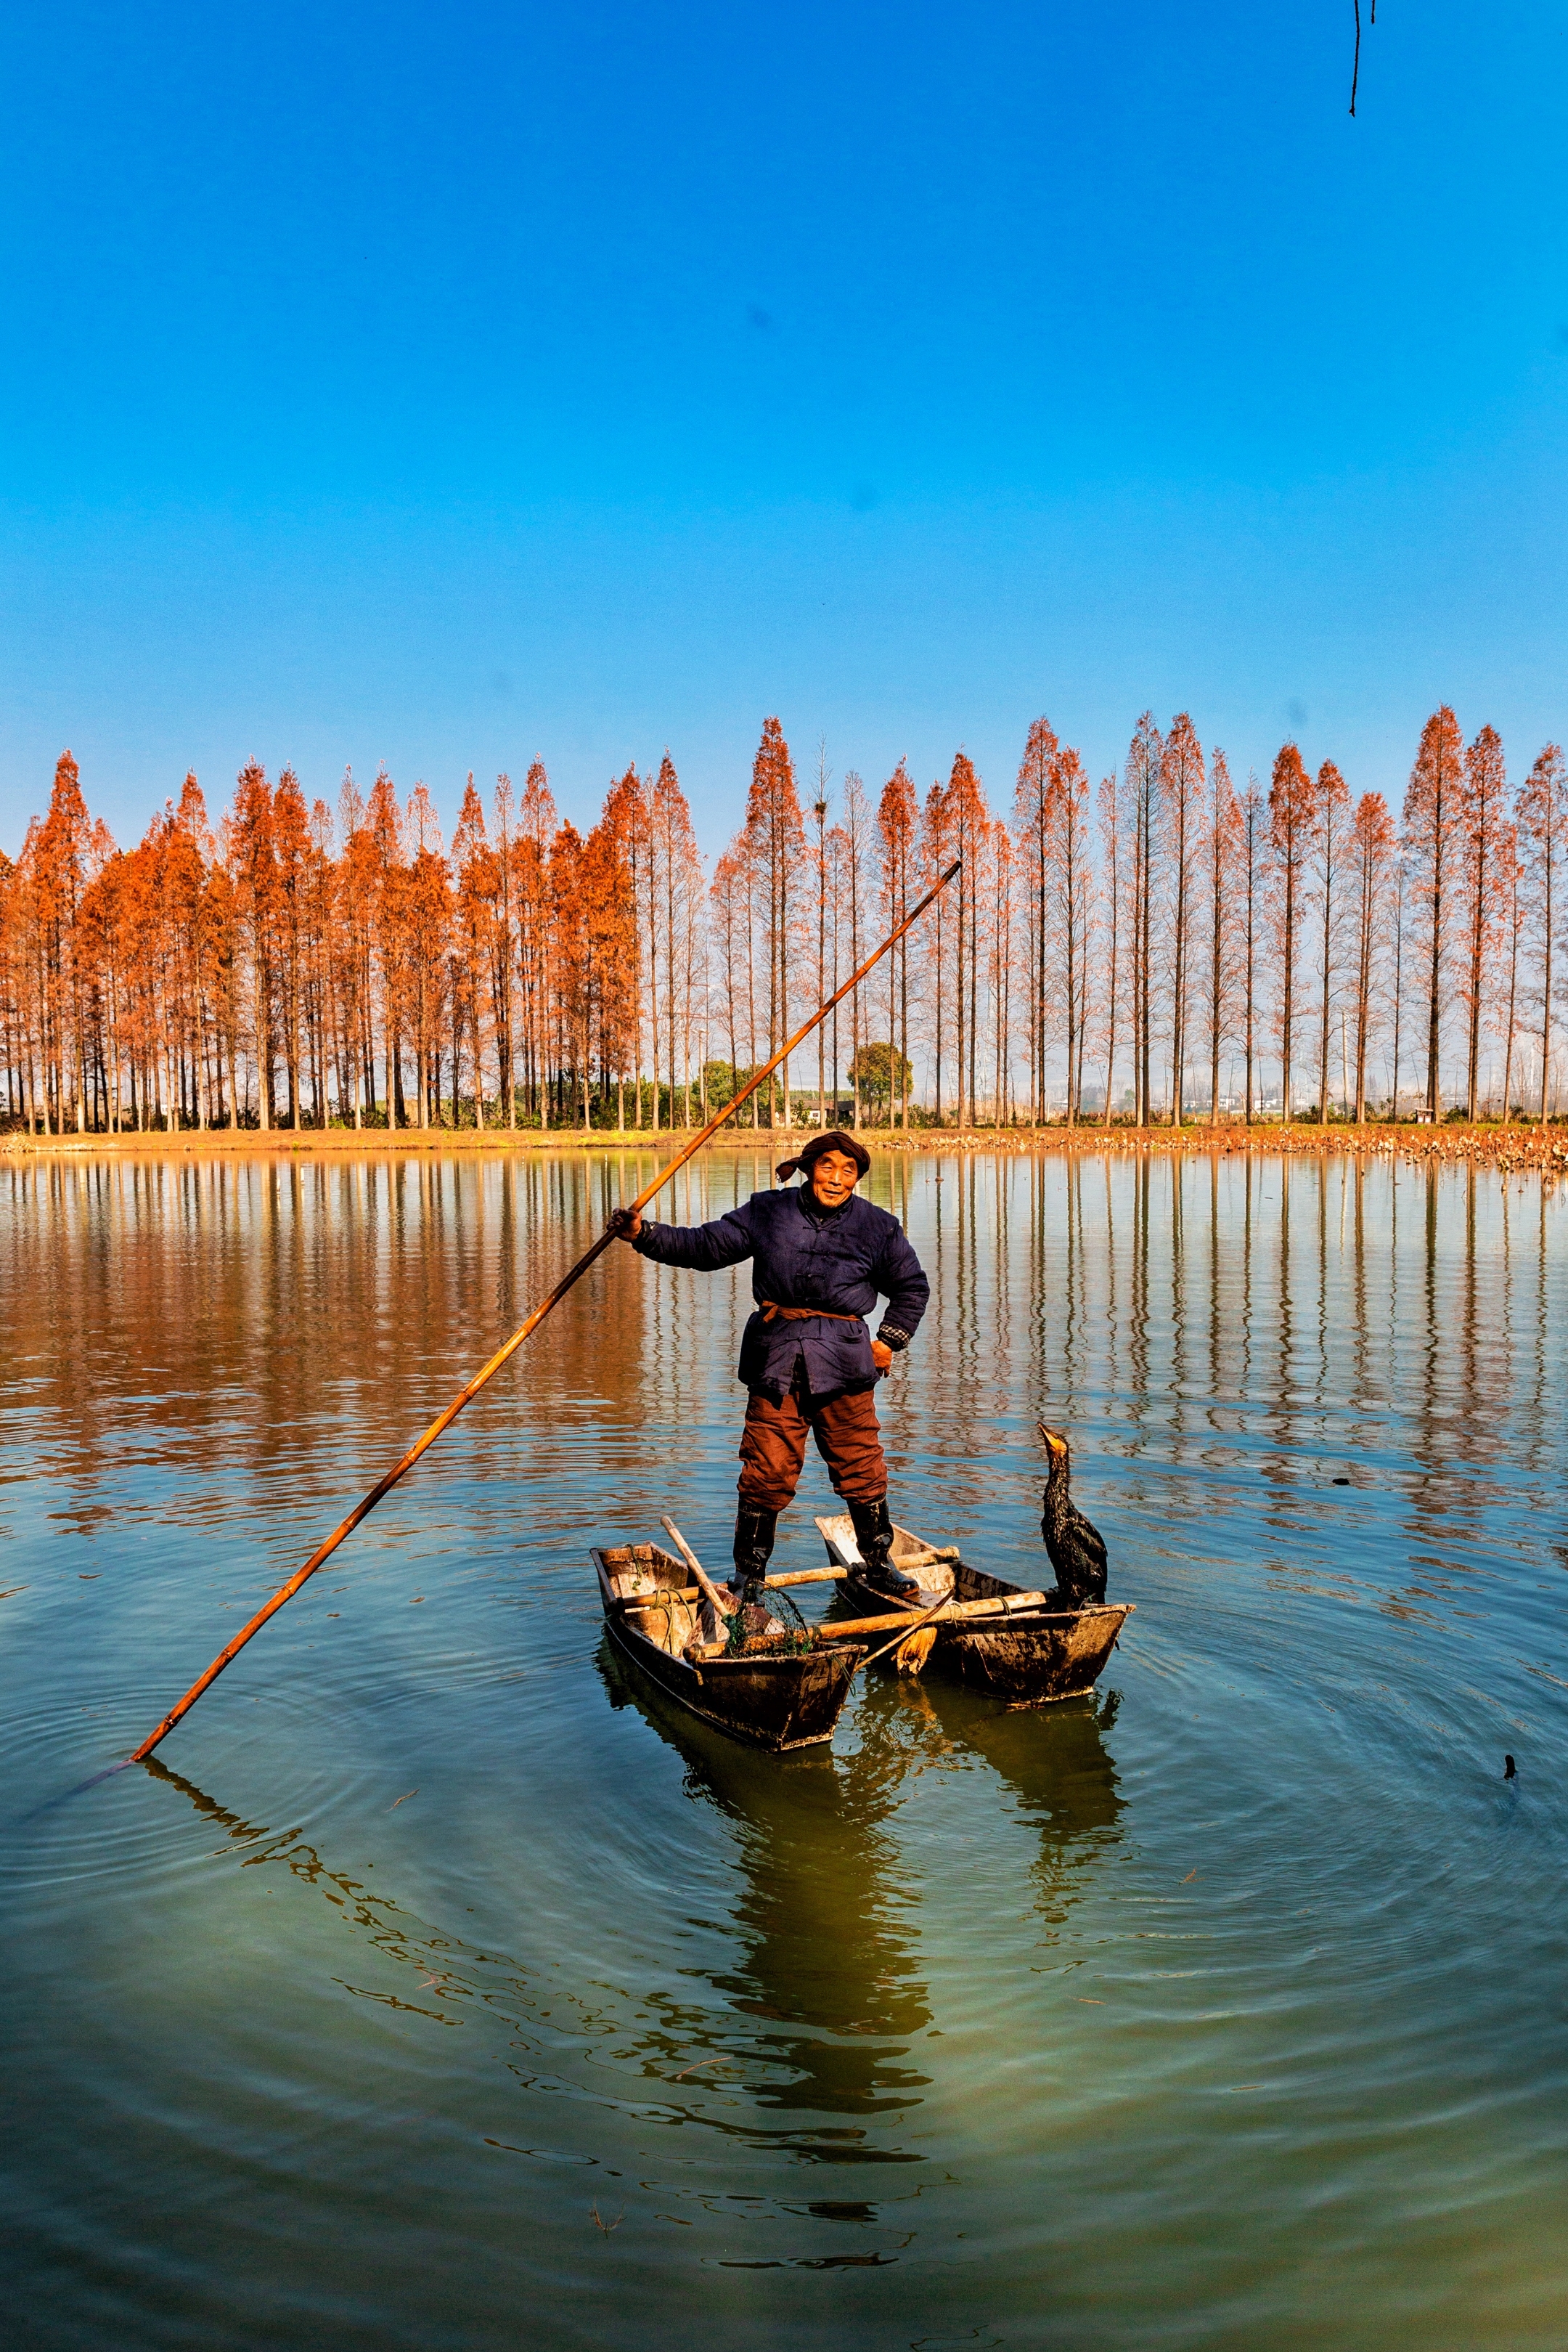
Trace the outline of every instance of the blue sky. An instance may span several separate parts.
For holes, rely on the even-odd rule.
[[[672,749],[710,850],[736,822],[762,716],[777,710],[798,753],[880,783],[903,752],[923,785],[964,745],[1005,802],[1030,719],[1043,709],[1098,773],[1120,758],[1139,709],[1190,708],[1202,737],[1262,771],[1285,734],[1397,798],[1424,714],[1440,699],[1502,730],[1515,772],[1568,722],[1563,664],[1568,292],[1563,209],[1568,17],[1558,8],[1383,0],[1350,121],[1351,0],[1073,10],[1029,8],[173,7],[12,11],[0,51],[5,336],[0,344],[0,844],[14,850],[68,741],[93,805],[128,840],[193,764],[217,804],[249,754],[333,796],[344,765],[427,782],[449,818],[464,777],[546,760],[564,813],[591,814],[612,772]]]

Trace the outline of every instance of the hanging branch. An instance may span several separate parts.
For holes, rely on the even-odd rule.
[[[1349,109],[1350,115],[1354,118],[1356,112],[1356,99],[1358,84],[1360,50],[1362,35],[1360,0],[1354,0],[1355,27],[1352,88]],[[1371,0],[1370,25],[1375,26],[1375,0]]]

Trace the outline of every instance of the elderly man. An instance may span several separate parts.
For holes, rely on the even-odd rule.
[[[871,1165],[856,1137],[829,1130],[777,1170],[781,1183],[801,1170],[808,1180],[800,1188],[760,1192],[710,1223],[684,1229],[649,1222],[629,1211],[615,1212],[610,1228],[654,1262],[707,1272],[751,1258],[756,1310],[745,1327],[737,1373],[749,1393],[741,1442],[733,1588],[738,1593],[764,1579],[774,1544],[778,1516],[793,1499],[810,1433],[853,1521],[859,1549],[873,1582],[889,1591],[908,1589],[914,1581],[892,1568],[886,1474],[873,1393],[876,1381],[914,1338],[927,1304],[930,1285],[896,1218],[855,1195],[855,1186]],[[889,1301],[875,1339],[865,1324],[879,1294]]]

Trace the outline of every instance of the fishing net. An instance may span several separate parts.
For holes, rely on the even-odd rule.
[[[813,1635],[802,1614],[788,1592],[776,1589],[770,1591],[756,1581],[747,1581],[739,1603],[730,1619],[726,1654],[736,1655],[753,1646],[765,1645],[771,1654],[800,1654],[813,1647]]]

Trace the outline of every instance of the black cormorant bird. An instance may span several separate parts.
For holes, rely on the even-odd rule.
[[[1041,1423],[1037,1425],[1051,1459],[1043,1498],[1041,1532],[1061,1600],[1074,1608],[1104,1601],[1106,1587],[1107,1553],[1103,1538],[1071,1502],[1070,1494],[1071,1454],[1067,1439]]]

